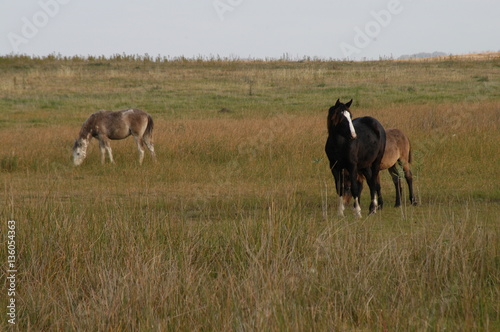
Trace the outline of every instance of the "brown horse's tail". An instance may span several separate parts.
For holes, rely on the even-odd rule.
[[[151,142],[153,139],[153,135],[154,123],[152,118],[148,113],[147,117],[148,121],[146,129],[144,133],[144,136],[148,138]]]

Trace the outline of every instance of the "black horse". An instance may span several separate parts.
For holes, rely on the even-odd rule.
[[[356,217],[361,217],[361,209],[359,203],[360,190],[356,175],[361,174],[366,178],[370,190],[371,202],[369,209],[371,215],[377,211],[378,200],[382,201],[378,174],[386,143],[386,134],[382,125],[375,119],[371,117],[352,118],[349,108],[352,104],[352,100],[345,104],[337,100],[336,104],[329,109],[327,122],[328,130],[328,137],[325,148],[330,164],[330,168],[335,179],[336,191],[340,198],[338,212],[340,216],[344,216],[344,194],[343,171],[348,170],[351,186],[351,193],[354,200],[354,208]]]

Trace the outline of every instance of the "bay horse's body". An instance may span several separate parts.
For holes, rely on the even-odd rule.
[[[351,193],[354,200],[354,208],[356,217],[361,217],[361,209],[359,203],[360,188],[358,186],[357,177],[358,173],[364,175],[370,188],[371,202],[369,209],[370,214],[376,212],[379,200],[382,205],[382,199],[378,175],[386,143],[386,135],[383,126],[375,119],[371,117],[362,117],[351,120],[350,106],[353,100],[343,105],[338,99],[336,104],[330,108],[327,120],[328,130],[328,137],[325,148],[330,164],[330,168],[335,179],[336,189],[339,199],[339,205],[338,212],[340,216],[344,216],[344,175],[344,170],[349,173],[351,184]]]
[[[153,127],[154,126],[152,117],[144,111],[137,109],[125,109],[127,110],[113,111],[101,110],[91,115],[83,124],[78,137],[75,141],[73,148],[73,161],[76,166],[80,165],[86,157],[86,151],[90,141],[93,137],[98,140],[101,154],[101,163],[105,162],[106,151],[112,164],[114,162],[110,145],[110,140],[118,140],[126,138],[132,134],[136,142],[139,154],[139,162],[141,165],[144,157],[144,145],[148,148],[153,158],[155,158],[154,146],[152,141]]]
[[[384,154],[380,166],[380,170],[388,169],[396,189],[396,198],[395,207],[399,207],[401,204],[401,200],[402,190],[401,181],[397,167],[398,163],[403,168],[404,174],[409,190],[409,198],[412,205],[417,205],[417,202],[413,192],[411,165],[411,147],[409,138],[400,130],[395,128],[386,129],[386,145]],[[349,203],[351,197],[350,192],[350,181],[345,173],[345,202]],[[363,181],[363,177],[358,175],[358,185],[361,192]]]

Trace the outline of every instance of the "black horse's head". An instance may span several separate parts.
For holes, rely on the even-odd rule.
[[[352,99],[345,104],[341,103],[339,98],[334,106],[330,107],[327,122],[329,134],[334,131],[342,135],[351,139],[356,139],[357,135],[352,122],[352,115],[349,109],[352,103]]]

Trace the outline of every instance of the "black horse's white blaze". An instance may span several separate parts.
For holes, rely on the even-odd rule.
[[[358,138],[352,121],[350,112],[349,111],[345,111],[341,113],[343,114],[343,116],[347,119],[349,126],[350,131],[351,133],[351,137],[354,139]]]

